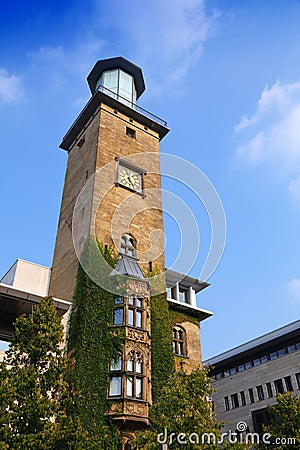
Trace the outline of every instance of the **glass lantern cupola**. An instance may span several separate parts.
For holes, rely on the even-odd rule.
[[[133,77],[120,69],[115,69],[113,70],[105,71],[101,76],[98,81],[96,86],[96,90],[100,89],[101,90],[114,98],[131,106],[130,104],[136,104],[136,91]]]
[[[141,69],[122,57],[117,57],[98,61],[87,78],[91,91],[93,95],[99,90],[105,94],[130,107],[134,108],[137,100],[145,89],[145,86]]]

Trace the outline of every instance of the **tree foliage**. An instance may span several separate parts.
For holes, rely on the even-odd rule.
[[[63,448],[70,449],[81,448],[76,446],[75,442],[79,442],[82,437],[80,423],[69,420],[68,413],[74,401],[73,397],[64,378],[66,371],[67,363],[62,345],[63,329],[60,319],[57,315],[51,298],[47,297],[33,308],[32,314],[19,316],[15,323],[15,331],[12,342],[4,360],[1,364],[0,379],[0,448],[17,450],[30,449],[46,450]]]
[[[263,431],[272,435],[270,439],[272,443],[271,448],[275,448],[277,450],[295,450],[300,449],[300,398],[290,392],[286,392],[278,395],[276,405],[269,407],[270,421],[271,421],[270,425],[263,427]],[[270,445],[265,447],[261,446],[261,448],[270,448]],[[296,439],[292,443],[291,439]]]
[[[151,428],[138,434],[134,442],[135,449],[144,450],[153,450],[158,448],[158,434],[161,443],[166,443],[169,450],[180,450],[184,448],[188,450],[192,450],[201,448],[206,449],[219,449],[220,447],[214,443],[213,437],[208,436],[211,432],[216,438],[216,443],[220,436],[220,424],[217,423],[210,399],[212,392],[206,370],[198,368],[190,373],[181,370],[177,370],[174,375],[166,381],[160,396],[152,406],[150,410],[150,416],[152,424]],[[224,444],[226,448],[244,449],[249,447],[239,444]],[[184,444],[179,441],[186,441]],[[202,437],[203,436],[204,441],[202,444]]]

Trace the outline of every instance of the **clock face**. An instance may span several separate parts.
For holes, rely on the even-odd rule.
[[[142,188],[142,175],[132,169],[127,168],[120,165],[119,167],[119,171],[118,182],[122,185],[132,190],[141,192]]]

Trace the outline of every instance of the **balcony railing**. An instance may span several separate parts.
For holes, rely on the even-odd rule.
[[[111,90],[107,88],[102,85],[100,85],[98,89],[98,91],[102,92],[107,95],[113,98],[129,107],[138,112],[149,118],[151,120],[165,127],[167,127],[167,122],[155,115],[146,110],[135,103],[132,102],[126,98]]]

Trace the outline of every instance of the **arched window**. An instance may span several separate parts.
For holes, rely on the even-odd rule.
[[[180,326],[176,325],[173,329],[173,350],[175,355],[180,356],[187,356],[186,339],[186,333],[184,329]]]
[[[125,235],[122,235],[120,245],[120,253],[130,256],[136,257],[136,243],[134,239],[131,235],[127,234],[123,234]]]
[[[131,398],[142,399],[143,397],[143,389],[144,367],[143,356],[141,352],[137,351],[131,350],[127,357],[127,362],[126,369],[127,373],[126,380],[126,396]]]
[[[122,355],[118,354],[116,358],[111,361],[109,369],[110,373],[110,380],[108,392],[108,398],[125,397],[135,399],[143,399],[143,387],[145,375],[144,374],[144,360],[143,355],[140,351],[130,350],[125,361],[123,361]]]

